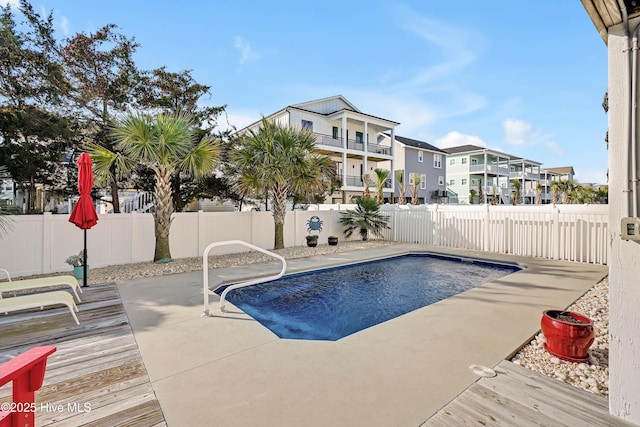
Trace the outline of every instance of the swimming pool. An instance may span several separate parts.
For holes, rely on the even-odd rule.
[[[281,338],[317,340],[336,340],[452,296],[519,270],[519,266],[429,254],[408,254],[350,265],[288,275],[277,280],[234,290],[227,295],[227,299]],[[216,292],[222,293],[223,287]]]

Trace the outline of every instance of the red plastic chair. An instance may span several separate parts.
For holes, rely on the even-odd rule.
[[[0,366],[0,387],[12,381],[12,403],[2,404],[2,409],[9,409],[9,411],[0,410],[0,427],[33,427],[36,408],[34,397],[35,391],[41,388],[43,382],[47,358],[51,354],[57,350],[55,346],[42,346],[30,349]]]

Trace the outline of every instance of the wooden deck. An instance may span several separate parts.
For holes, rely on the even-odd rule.
[[[422,427],[494,426],[571,426],[635,426],[608,415],[608,404],[606,399],[596,395],[507,361],[503,361],[493,369],[499,374],[492,378],[482,378],[471,386],[423,424]]]
[[[32,347],[40,345],[54,345],[58,350],[49,357],[43,386],[36,394],[36,426],[79,426],[166,426],[162,412],[151,385],[115,284],[102,284],[84,288],[78,314],[81,325],[76,325],[67,308],[31,311],[18,314],[0,315],[0,364]],[[11,402],[11,385],[0,387],[0,402]]]

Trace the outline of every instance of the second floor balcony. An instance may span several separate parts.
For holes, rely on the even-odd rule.
[[[527,180],[539,181],[540,179],[540,174],[536,173],[528,172],[524,172],[522,170],[518,171],[511,171],[508,176],[512,179],[521,179],[523,178]]]
[[[469,166],[469,172],[474,173],[487,173],[493,175],[509,175],[509,171],[508,168],[493,164],[473,164]]]
[[[359,187],[364,188],[365,185],[362,176],[348,175],[342,177],[343,187]],[[384,183],[383,188],[387,189],[391,189],[391,179],[387,179]],[[374,187],[373,182],[369,182],[369,187]]]
[[[348,150],[361,152],[363,156],[365,153],[365,143],[361,140],[357,139],[357,140],[350,139],[346,141],[346,147],[344,147],[342,138],[336,138],[332,136],[318,133],[314,133],[316,140],[319,149],[326,152],[335,152],[334,148],[345,148]],[[377,144],[367,143],[366,146],[366,154],[373,159],[387,159],[392,155],[390,146]]]

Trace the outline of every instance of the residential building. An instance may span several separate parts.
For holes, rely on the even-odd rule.
[[[425,142],[400,136],[396,136],[394,161],[395,165],[395,171],[402,171],[405,185],[407,202],[411,203],[412,188],[415,176],[419,176],[418,193],[419,203],[448,203],[448,197],[446,189],[446,171],[447,166],[446,159],[447,153],[443,150]],[[396,182],[394,194],[396,202],[400,194],[399,187]]]
[[[609,299],[609,412],[631,423],[640,424],[640,370],[637,365],[640,352],[640,322],[638,282],[640,275],[640,246],[637,240],[637,228],[632,227],[631,234],[628,225],[640,220],[640,201],[638,197],[637,164],[629,161],[638,150],[637,136],[640,112],[637,106],[637,52],[635,44],[640,17],[640,5],[635,1],[581,0],[582,4],[608,50],[608,81],[606,87],[608,91],[608,125],[609,205],[609,225],[608,232],[610,248],[608,271]],[[596,66],[604,65],[603,57]]]
[[[294,126],[312,131],[316,137],[318,150],[332,158],[336,164],[337,172],[342,181],[342,188],[327,199],[327,203],[352,203],[355,197],[363,196],[365,186],[362,178],[365,173],[371,174],[375,167],[394,171],[394,152],[395,128],[400,123],[364,113],[341,95],[330,97],[288,106],[265,117],[268,120],[272,120],[283,126]],[[387,200],[391,200],[394,186],[393,174],[384,186],[384,195]],[[260,120],[236,132],[243,133],[250,129],[258,129],[261,124]]]
[[[449,198],[451,203],[479,203],[480,194],[484,195],[486,203],[505,204],[512,204],[512,198],[516,193],[513,181],[520,182],[520,198],[517,203],[528,204],[536,204],[536,193],[537,185],[540,180],[540,167],[541,163],[486,148],[470,145],[465,145],[444,149],[448,154],[446,159],[447,165],[446,181]]]
[[[553,200],[551,185],[553,182],[568,181],[573,181],[575,173],[572,166],[563,166],[565,167],[547,168],[541,170],[541,178],[540,182],[542,193],[542,204],[550,204]]]
[[[574,177],[575,173],[572,166],[562,166],[564,167],[546,168],[541,171],[542,173],[549,172],[553,174],[558,177],[558,180],[563,181],[574,181]]]

